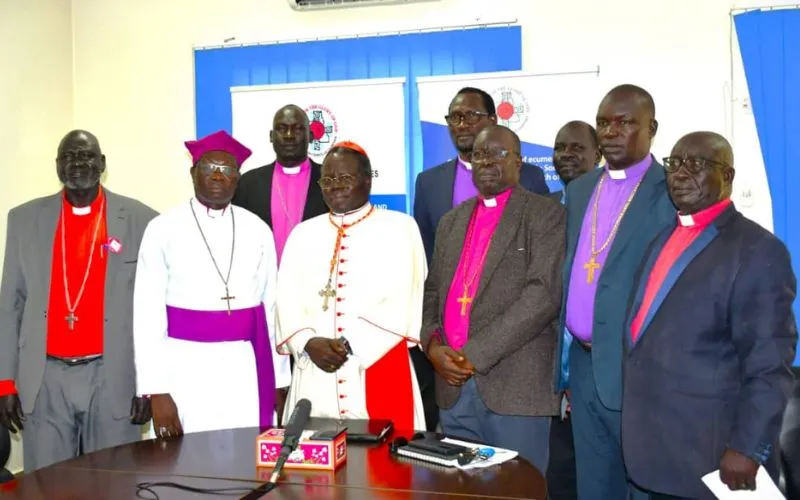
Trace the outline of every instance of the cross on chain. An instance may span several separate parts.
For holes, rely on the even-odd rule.
[[[64,318],[68,323],[68,327],[70,330],[74,330],[74,323],[78,321],[78,317],[76,316],[75,316],[74,312],[69,312],[69,314]]]
[[[594,280],[595,276],[595,271],[600,269],[601,266],[596,261],[593,255],[588,262],[584,264],[584,268],[587,272],[587,284],[591,284]]]
[[[228,290],[228,287],[226,287],[226,296],[220,298],[222,299],[219,300],[223,300],[227,301],[227,305],[228,313],[229,317],[231,314],[231,309],[230,302],[231,300],[236,298],[235,296],[231,296]]]
[[[328,282],[325,288],[319,291],[319,296],[324,298],[322,309],[324,311],[328,311],[328,302],[330,298],[335,297],[336,293],[332,288],[330,282]]]
[[[472,298],[468,296],[467,289],[465,288],[463,296],[458,298],[457,302],[461,304],[461,310],[460,312],[461,316],[465,316],[468,305],[472,302]]]

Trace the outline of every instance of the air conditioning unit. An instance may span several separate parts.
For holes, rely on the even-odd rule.
[[[440,0],[287,0],[292,9],[301,11],[329,9],[358,7],[382,5],[390,5],[407,4],[425,2],[438,1]]]

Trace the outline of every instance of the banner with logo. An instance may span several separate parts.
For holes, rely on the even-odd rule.
[[[232,132],[235,137],[253,150],[253,155],[244,163],[243,172],[272,162],[276,159],[269,138],[274,113],[286,104],[294,104],[305,110],[309,120],[312,137],[309,147],[309,157],[321,164],[325,155],[332,145],[339,141],[350,140],[360,144],[368,153],[373,167],[372,202],[380,207],[406,212],[407,206],[407,159],[405,78],[392,78],[240,87],[231,87],[232,111]],[[388,119],[377,120],[382,116]]]
[[[582,120],[594,125],[597,108],[603,95],[597,72],[566,74],[538,75],[520,72],[498,72],[490,73],[417,78],[417,83],[423,147],[423,169],[431,168],[457,156],[445,120],[450,102],[462,87],[476,87],[489,93],[494,99],[499,124],[509,127],[518,134],[522,142],[523,161],[543,168],[550,191],[560,191],[562,186],[552,166],[552,154],[555,137],[562,125],[573,120]]]

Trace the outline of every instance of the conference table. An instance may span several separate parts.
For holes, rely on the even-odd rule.
[[[85,499],[136,499],[137,485],[142,483],[169,482],[202,489],[236,488],[227,493],[228,498],[239,498],[268,479],[271,470],[255,467],[257,427],[189,434],[174,440],[145,440],[80,456],[22,476],[0,491],[0,498],[62,500]],[[277,488],[265,495],[264,499],[444,499],[525,499],[546,500],[546,483],[541,473],[524,459],[519,458],[484,469],[462,470],[427,463],[390,454],[389,445],[393,437],[380,444],[348,444],[346,463],[335,472],[284,470]],[[156,486],[154,490],[160,500],[217,498],[221,496]],[[147,492],[142,492],[142,498],[157,498]]]

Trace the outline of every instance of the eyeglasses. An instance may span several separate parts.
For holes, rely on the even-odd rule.
[[[471,163],[487,163],[504,161],[504,160],[518,156],[518,154],[507,150],[496,150],[492,151],[473,151],[471,155]]]
[[[470,125],[473,125],[478,123],[482,117],[488,117],[490,113],[474,111],[471,111],[466,113],[454,113],[446,115],[445,119],[448,124],[452,126],[456,126],[462,123],[462,121]]]
[[[336,185],[349,186],[354,184],[356,180],[355,176],[348,174],[343,174],[338,176],[330,176],[322,177],[317,181],[320,187],[324,189],[329,189]]]
[[[197,167],[202,174],[208,176],[212,175],[218,171],[226,177],[232,177],[236,176],[239,172],[238,167],[226,165],[221,165],[210,163],[198,163]]]
[[[86,150],[81,150],[79,151],[72,151],[66,152],[60,155],[57,159],[62,162],[83,161],[83,162],[88,161],[94,160],[97,156],[95,152]]]
[[[671,156],[663,158],[663,164],[666,172],[671,173],[675,173],[684,165],[690,174],[697,174],[706,169],[714,166],[721,167],[728,167],[727,164],[700,157],[687,157]]]

